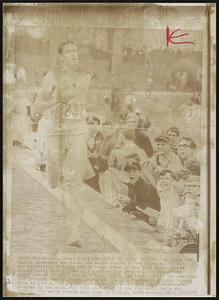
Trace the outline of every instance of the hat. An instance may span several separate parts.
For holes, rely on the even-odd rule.
[[[140,164],[136,161],[128,161],[126,164],[126,166],[124,168],[125,171],[130,172],[132,170],[141,170],[141,168]]]
[[[160,142],[161,141],[167,143],[169,142],[169,137],[165,135],[161,135],[156,138],[155,139],[156,142]]]

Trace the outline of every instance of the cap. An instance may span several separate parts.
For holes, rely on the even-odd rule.
[[[169,137],[165,135],[161,135],[156,138],[155,139],[156,142],[160,142],[161,141],[167,143],[169,142]]]

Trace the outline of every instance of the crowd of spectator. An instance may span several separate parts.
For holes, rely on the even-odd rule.
[[[150,122],[142,113],[139,109],[135,109],[130,97],[128,97],[125,105],[125,109],[122,114],[119,122],[114,122],[110,120],[102,120],[96,116],[91,116],[86,120],[89,128],[88,151],[88,158],[95,172],[95,176],[85,182],[103,195],[103,199],[111,206],[121,208],[123,212],[128,213],[133,216],[144,220],[152,225],[157,232],[165,232],[168,236],[168,243],[173,243],[177,239],[196,240],[198,235],[197,224],[200,190],[200,164],[196,156],[197,145],[191,137],[186,136],[182,136],[177,127],[171,127],[166,129],[166,134],[159,134],[152,142],[147,133],[147,128],[151,126]]]

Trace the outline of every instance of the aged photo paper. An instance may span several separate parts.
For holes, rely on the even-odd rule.
[[[4,3],[3,8],[3,169],[4,182],[3,213],[4,297],[59,297],[112,296],[211,297],[216,295],[216,197],[215,193],[216,93],[216,5],[204,3],[113,3]]]

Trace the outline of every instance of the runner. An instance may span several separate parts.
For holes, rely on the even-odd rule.
[[[50,121],[47,138],[47,170],[48,182],[51,188],[57,188],[58,192],[62,192],[64,202],[72,216],[72,221],[73,231],[68,243],[73,246],[81,246],[80,235],[79,229],[81,212],[72,194],[70,195],[69,189],[72,187],[77,187],[83,180],[85,176],[85,171],[87,177],[87,166],[90,166],[87,156],[87,137],[86,114],[85,110],[87,93],[91,82],[91,78],[90,74],[80,71],[78,64],[79,58],[77,46],[72,42],[68,41],[61,44],[58,50],[59,58],[57,69],[46,74],[41,88],[37,96],[36,102],[32,105],[31,110],[32,117],[38,119],[48,111],[50,114]],[[91,177],[94,176],[92,168],[90,165]]]

